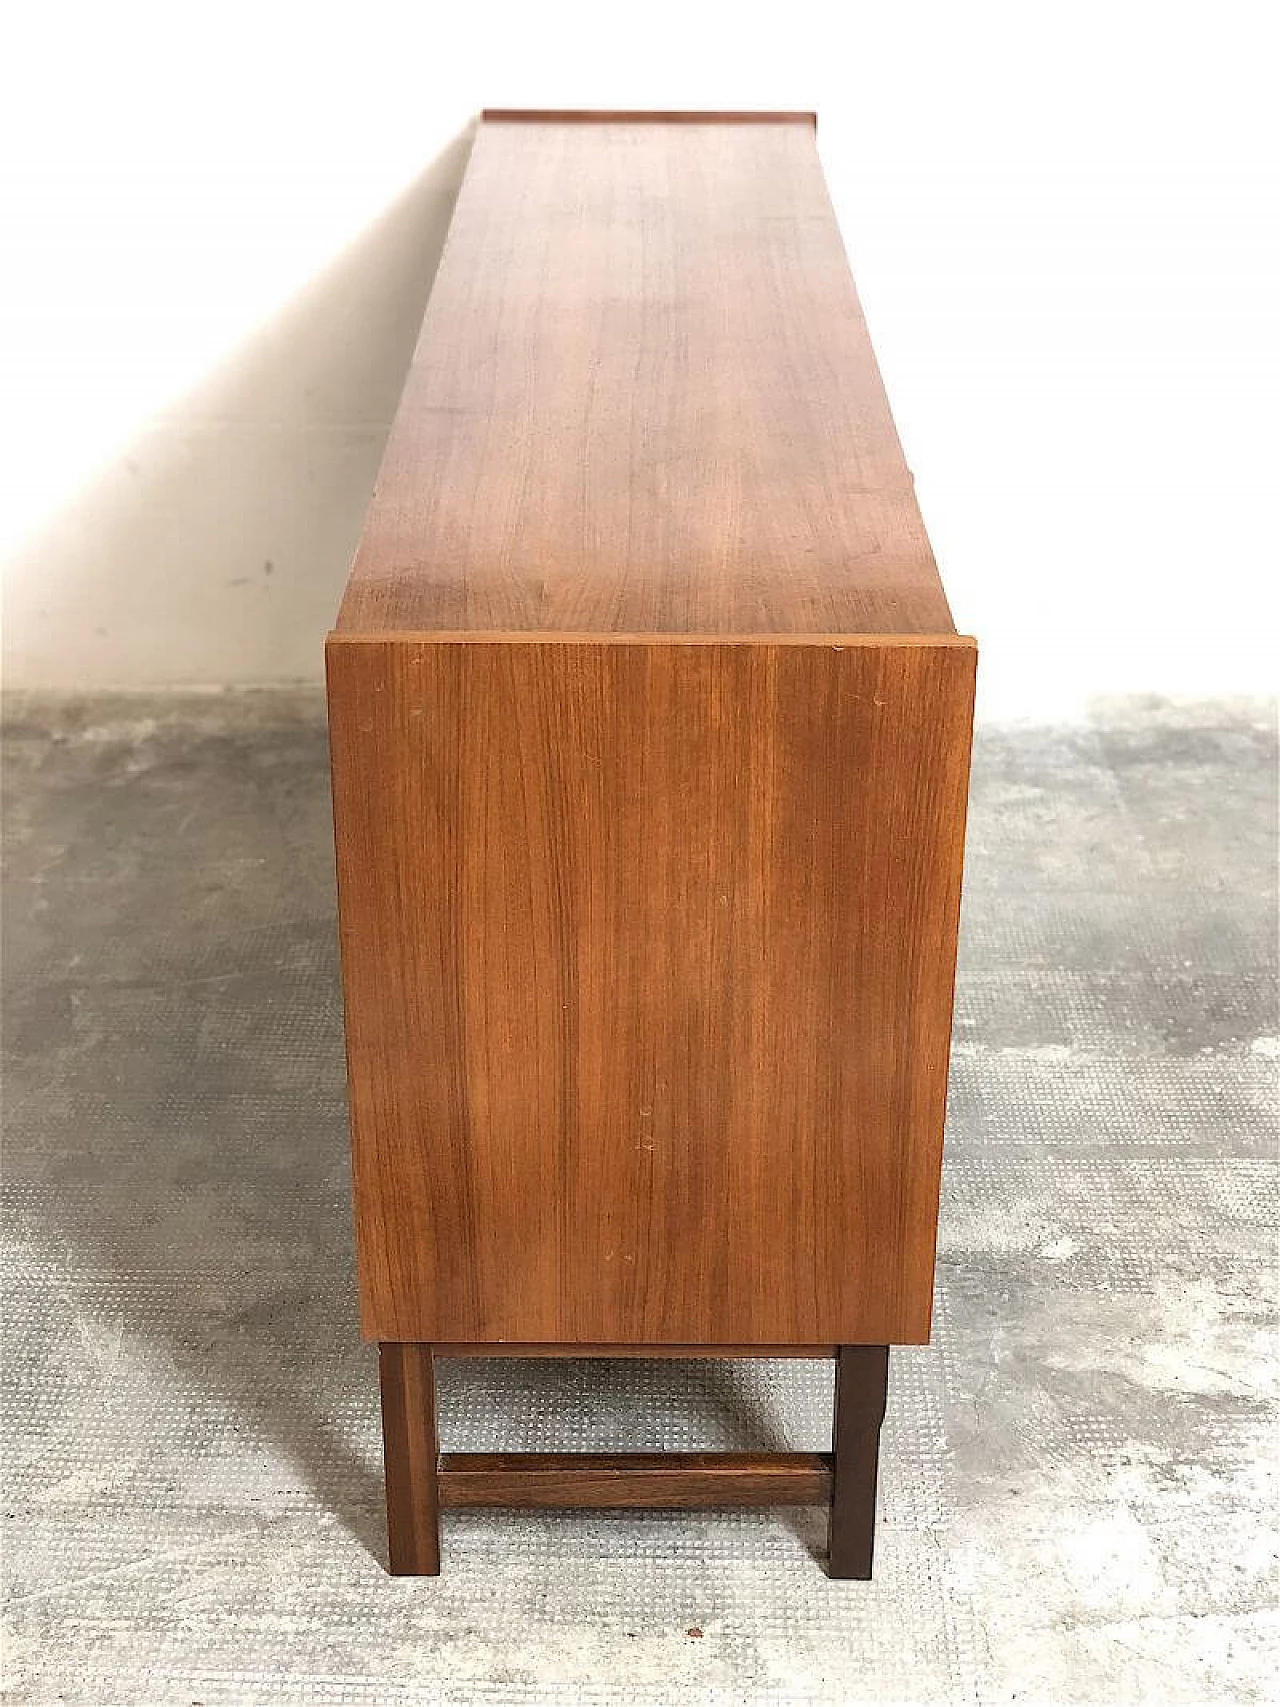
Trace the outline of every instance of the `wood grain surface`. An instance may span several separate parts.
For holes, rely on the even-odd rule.
[[[702,634],[949,633],[953,628],[822,177],[811,115],[695,115],[683,120],[507,114],[481,123],[337,625],[344,634],[432,631],[645,632]]]
[[[438,1459],[434,1375],[431,1347],[425,1345],[384,1343],[378,1348],[384,1452],[389,1568],[393,1575],[438,1575],[440,1566],[439,1532]]]
[[[440,1461],[439,1490],[441,1507],[644,1508],[712,1508],[725,1505],[762,1506],[824,1503],[830,1498],[832,1482],[831,1456],[817,1453],[671,1453],[643,1454],[445,1454]]]
[[[750,1345],[920,1342],[928,1338],[973,685],[973,644],[952,636],[933,641],[854,638],[816,644],[330,640],[332,743],[363,1324],[371,1338],[422,1341]]]

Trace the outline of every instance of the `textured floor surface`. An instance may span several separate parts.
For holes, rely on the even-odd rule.
[[[875,1583],[833,1583],[823,1575],[820,1514],[448,1514],[442,1579],[394,1582],[384,1574],[374,1356],[355,1334],[324,729],[313,697],[250,696],[13,706],[7,757],[5,1463],[8,1683],[14,1702],[111,1704],[533,1702],[1241,1702],[1276,1699],[1276,1192],[1275,741],[1267,709],[1117,705],[1087,728],[985,733],[977,751],[934,1346],[894,1355]],[[811,1363],[446,1364],[441,1370],[447,1448],[823,1447],[829,1422],[829,1368]]]

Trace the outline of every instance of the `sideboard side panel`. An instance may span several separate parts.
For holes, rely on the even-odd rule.
[[[784,643],[447,640],[330,640],[330,705],[362,1322],[380,1340],[634,1343],[915,1343],[928,1339],[972,708],[974,649],[965,640]]]

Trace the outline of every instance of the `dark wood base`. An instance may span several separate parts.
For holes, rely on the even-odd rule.
[[[736,1505],[830,1504],[829,1573],[834,1578],[869,1579],[872,1571],[879,1436],[887,1395],[888,1347],[846,1345],[836,1348],[836,1396],[832,1453],[438,1454],[432,1346],[426,1344],[382,1342],[380,1364],[390,1569],[394,1575],[439,1575],[439,1512],[442,1507],[579,1508],[705,1508]],[[503,1355],[505,1348],[493,1347],[487,1355]]]
[[[387,1513],[389,1568],[393,1575],[439,1575],[440,1566],[438,1508],[438,1460],[433,1357],[429,1344],[384,1342],[380,1343],[380,1381]]]
[[[444,1454],[439,1461],[439,1503],[441,1507],[658,1508],[788,1505],[826,1502],[831,1498],[832,1468],[829,1454],[664,1453],[603,1455],[518,1453],[493,1455]]]
[[[829,1531],[829,1573],[832,1577],[869,1580],[872,1575],[880,1430],[886,1410],[888,1370],[888,1346],[841,1346],[837,1352],[833,1449],[834,1470]]]

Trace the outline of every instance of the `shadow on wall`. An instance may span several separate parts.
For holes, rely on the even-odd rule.
[[[448,145],[397,200],[271,322],[181,400],[169,406],[13,556],[6,586],[6,680],[14,687],[185,685],[320,679],[323,637],[332,622],[443,246],[474,134],[471,125]]]

